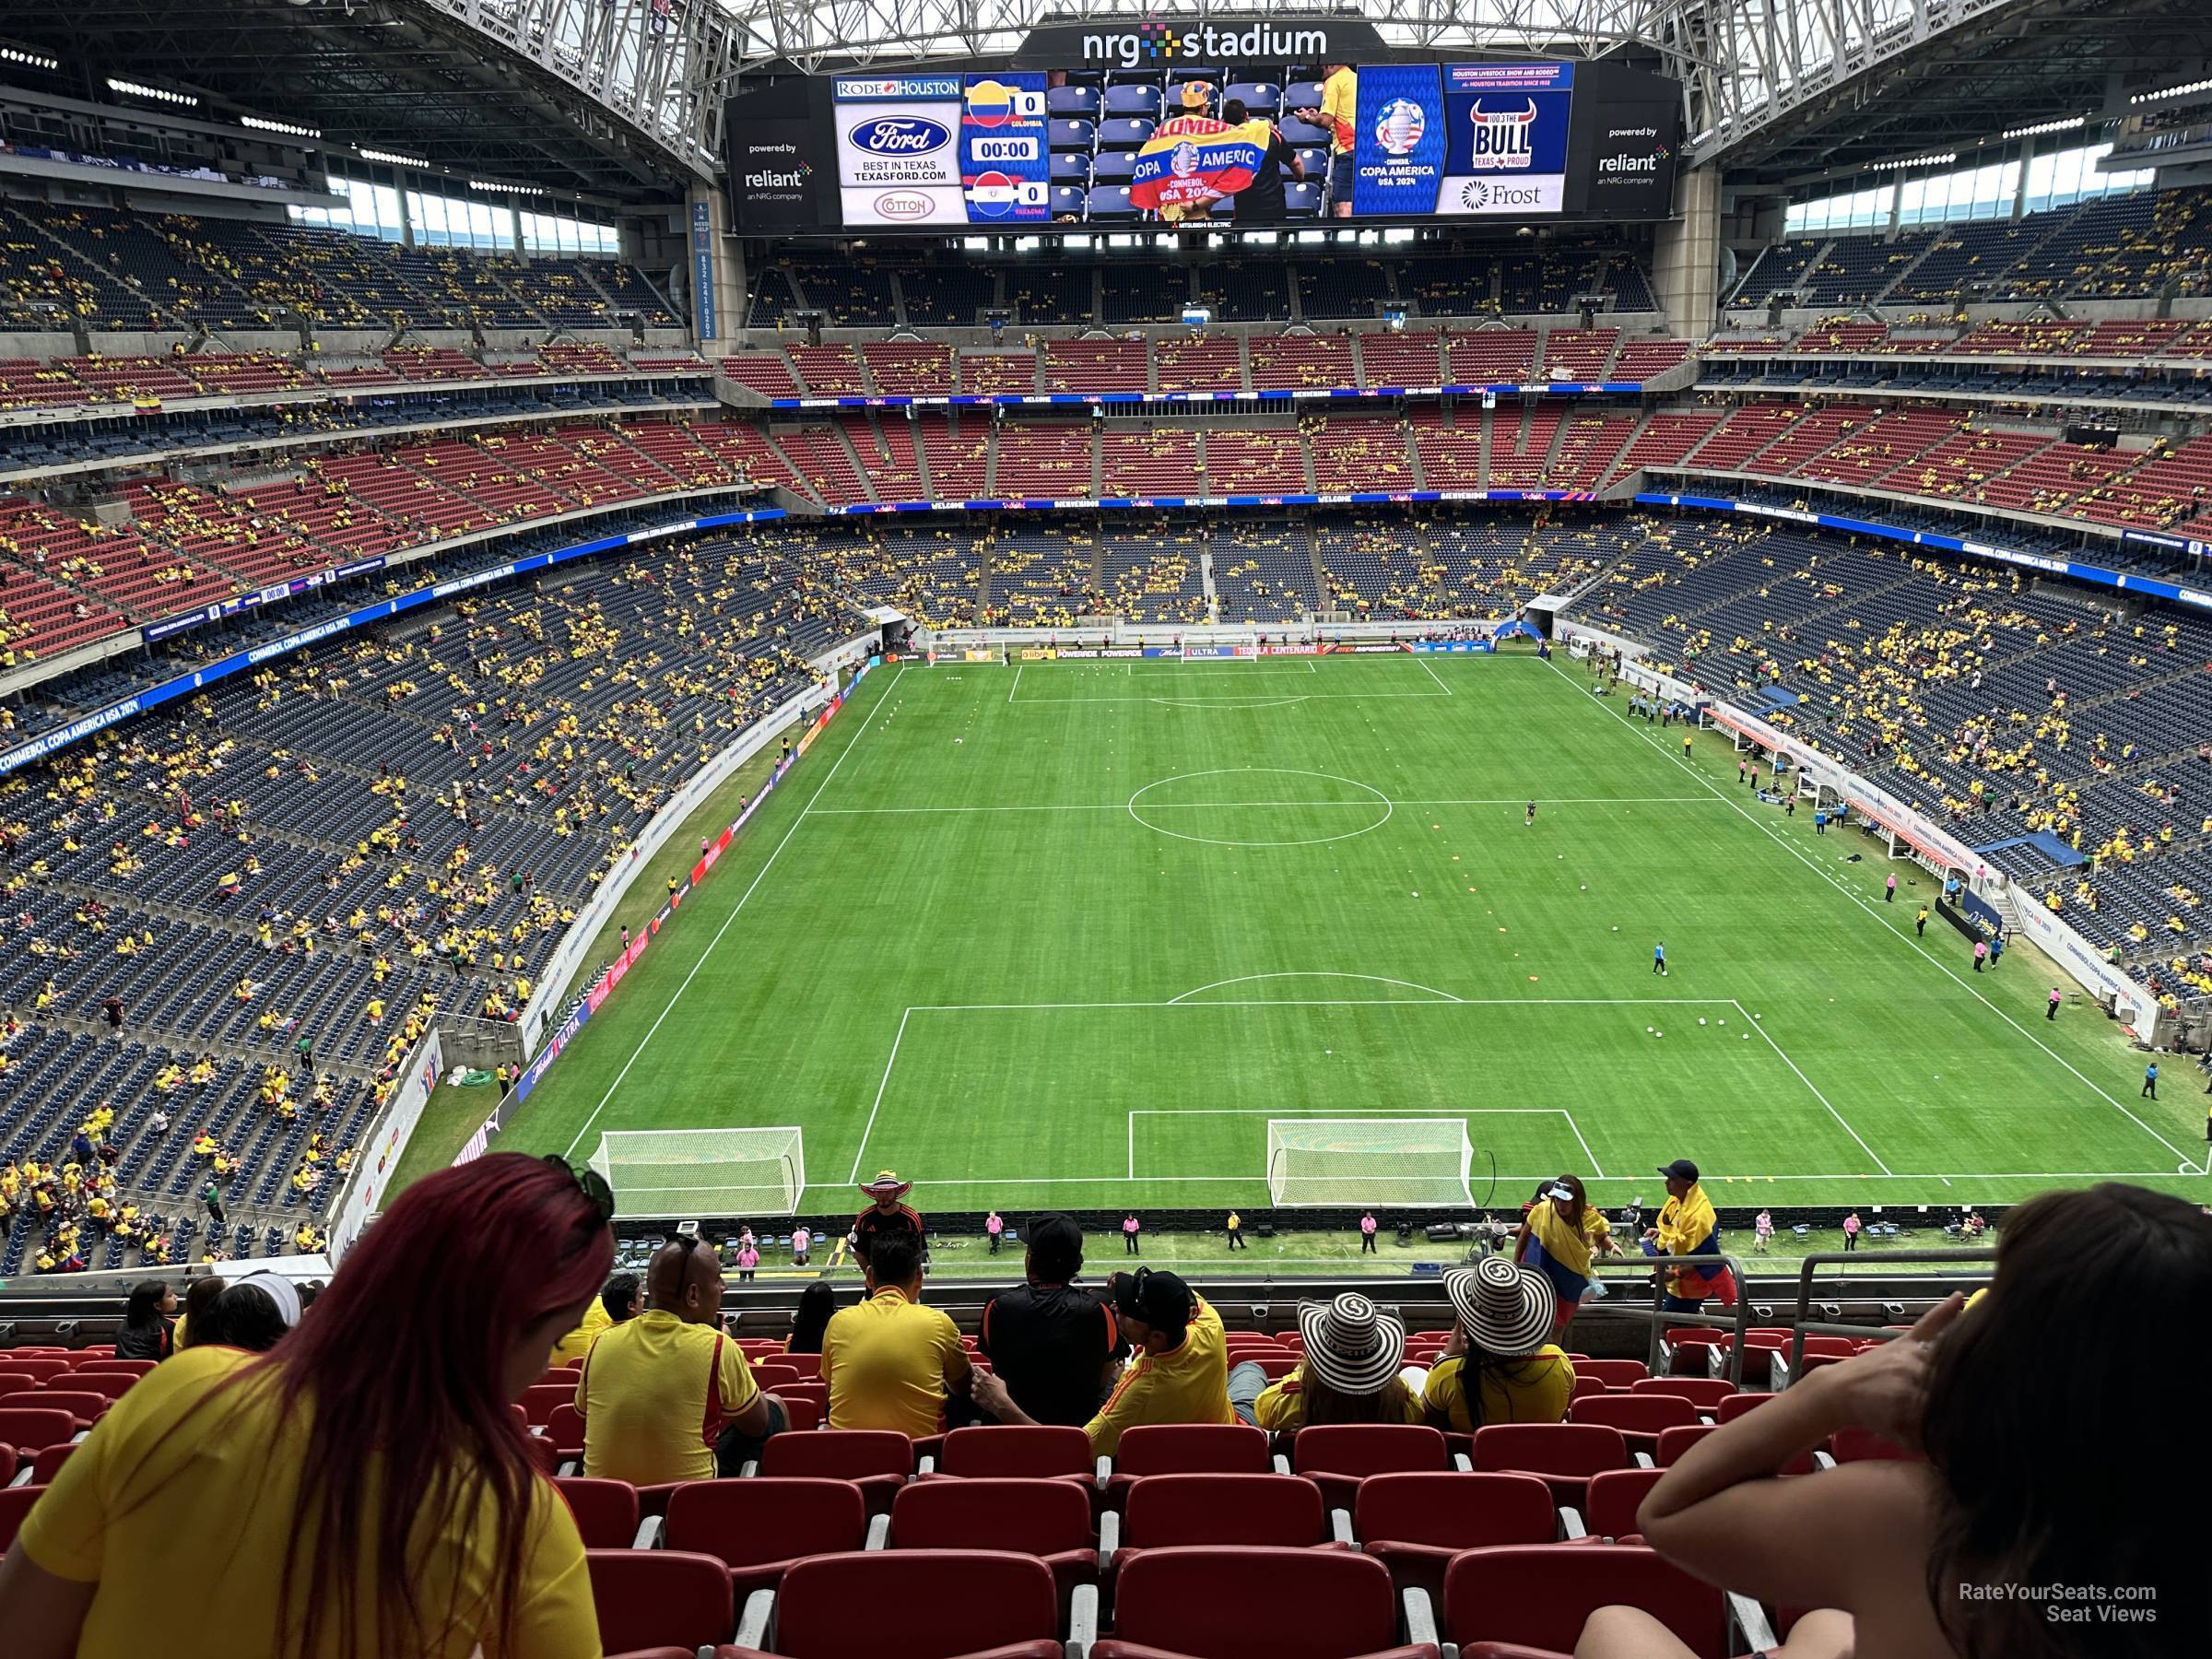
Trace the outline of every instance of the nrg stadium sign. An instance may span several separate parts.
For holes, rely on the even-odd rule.
[[[1059,68],[1094,65],[1130,69],[1191,64],[1302,64],[1377,61],[1388,53],[1372,24],[1333,18],[1310,18],[1295,17],[1220,21],[1153,14],[1112,30],[1085,25],[1045,25],[1030,32],[1015,61]]]

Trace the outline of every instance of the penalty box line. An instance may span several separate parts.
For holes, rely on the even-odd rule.
[[[1698,1006],[1735,1007],[1753,1030],[1760,1026],[1735,998],[1698,997],[1535,998],[1461,998],[1443,993],[1416,997],[1369,997],[1333,999],[1292,999],[1272,998],[1181,1000],[1193,994],[1187,992],[1175,999],[941,1005],[912,1005],[903,1009],[853,1161],[849,1183],[856,1182],[913,1014],[1020,1011],[1148,1010],[1237,1007],[1477,1006]],[[1774,1041],[1761,1030],[1761,1035],[1785,1065],[1888,1176],[1894,1175]],[[996,1182],[969,1179],[917,1182],[929,1185],[1108,1183],[1135,1177],[1043,1177]],[[1557,1111],[1568,1118],[1596,1178],[1605,1178],[1586,1140],[1566,1109],[1516,1109],[1534,1112]],[[1201,1181],[1249,1179],[1242,1177],[1162,1177],[1147,1179]],[[1487,1109],[1471,1109],[1464,1113],[1403,1113],[1399,1115],[1469,1115]],[[1997,1179],[1980,1175],[1970,1179]]]

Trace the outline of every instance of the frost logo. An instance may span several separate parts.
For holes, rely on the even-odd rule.
[[[1394,157],[1403,157],[1413,151],[1420,144],[1425,133],[1425,114],[1419,103],[1398,98],[1389,102],[1382,111],[1374,131],[1375,141],[1385,153]]]
[[[854,126],[850,138],[856,147],[868,154],[893,157],[923,157],[946,148],[952,142],[952,131],[942,123],[920,117],[883,116],[864,122]]]
[[[1486,111],[1477,100],[1471,111],[1473,139],[1470,164],[1477,171],[1528,170],[1532,165],[1534,129],[1539,112],[1531,98],[1522,111]]]

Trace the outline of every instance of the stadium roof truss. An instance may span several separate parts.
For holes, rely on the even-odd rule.
[[[8,34],[77,63],[213,93],[215,103],[318,124],[332,136],[547,186],[649,202],[712,174],[720,158],[724,100],[759,72],[910,64],[953,56],[1005,60],[1034,26],[1166,16],[1183,20],[1347,16],[1407,50],[1591,57],[1625,52],[1683,82],[1688,162],[1724,159],[1750,182],[1780,186],[1834,164],[1910,153],[1935,128],[1977,136],[2022,122],[2093,108],[2116,85],[2200,61],[2212,10],[2200,0],[1360,0],[1359,5],[1229,0],[1150,5],[1144,0],[80,0],[9,17]]]

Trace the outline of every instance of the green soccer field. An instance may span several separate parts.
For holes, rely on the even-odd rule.
[[[605,1131],[799,1125],[811,1212],[855,1207],[853,1181],[895,1167],[926,1210],[1264,1206],[1270,1118],[1462,1119],[1473,1149],[1473,1198],[1517,1204],[1537,1179],[1573,1171],[1603,1204],[1657,1199],[1656,1164],[1693,1157],[1720,1203],[1986,1203],[2106,1176],[2203,1192],[2201,1081],[2176,1066],[2165,1102],[2140,1100],[2141,1059],[2086,998],[2042,1018],[2053,970],[2024,947],[1976,976],[1964,941],[1938,920],[1916,941],[1912,913],[1933,879],[1856,834],[1829,833],[1751,798],[1724,742],[1631,721],[1569,665],[1508,655],[890,666],[874,675],[513,1117],[506,1147],[589,1156]]]

